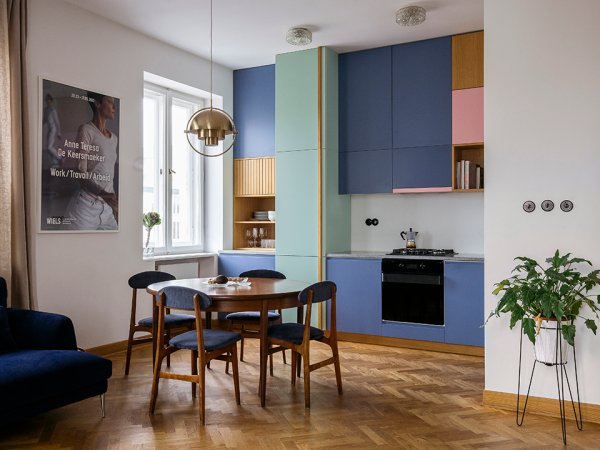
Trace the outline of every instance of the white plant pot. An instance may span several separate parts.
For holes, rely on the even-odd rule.
[[[536,360],[545,364],[558,364],[561,360],[561,348],[557,346],[557,327],[560,322],[553,320],[542,320],[542,322],[534,346],[534,351]],[[562,348],[562,362],[567,363],[567,357],[570,347],[566,340],[562,337],[562,332],[558,330],[559,336],[559,342]]]

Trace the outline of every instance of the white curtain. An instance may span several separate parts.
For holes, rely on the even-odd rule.
[[[31,187],[26,185],[24,181],[25,168],[29,165],[28,151],[28,140],[25,87],[25,58],[27,22],[26,0],[1,0],[0,7],[0,275],[6,279],[9,290],[9,305],[22,308],[31,308],[28,245],[28,218],[25,214],[31,194]]]

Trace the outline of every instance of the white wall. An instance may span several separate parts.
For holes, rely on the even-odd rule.
[[[596,268],[600,266],[600,205],[598,200],[600,156],[600,27],[600,2],[593,0],[566,2],[562,0],[485,0],[485,103],[486,183],[484,214],[485,220],[485,275],[486,309],[490,310],[498,301],[491,293],[494,283],[508,276],[515,256],[525,255],[542,260],[558,248],[592,260]],[[495,319],[486,327],[485,386],[487,390],[516,393],[519,340],[519,331],[509,331],[507,319]],[[596,379],[600,368],[600,336],[594,336],[580,324],[576,335],[582,401],[600,404],[600,385]],[[532,390],[534,395],[556,398],[556,381],[553,369],[542,366],[537,370]],[[576,207],[566,215],[557,208],[549,214],[540,210],[540,202],[549,198],[557,205],[564,199],[571,199]],[[539,206],[533,214],[524,213],[521,206],[525,200],[533,200]],[[524,353],[529,367],[533,359],[528,344]]]
[[[351,201],[351,247],[353,251],[384,251],[389,252],[394,248],[401,248],[406,246],[399,233],[411,227],[420,233],[417,237],[417,246],[421,248],[451,248],[460,253],[483,254],[483,193],[428,193],[426,194],[397,194],[353,195]],[[366,226],[365,218],[379,218],[379,226]]]
[[[33,272],[38,309],[66,314],[73,319],[80,347],[91,347],[127,339],[131,292],[127,284],[129,276],[140,271],[153,269],[153,263],[142,261],[141,223],[142,207],[142,118],[143,72],[147,71],[204,90],[209,90],[209,65],[207,61],[106,20],[59,0],[29,0],[28,77],[32,161],[37,161],[39,118],[38,77],[114,95],[121,100],[120,141],[120,229],[118,233],[94,234],[41,234],[33,229]],[[211,163],[209,168],[225,191],[225,196],[210,202],[210,215],[217,223],[212,229],[225,229],[225,236],[229,236],[232,218],[231,183],[231,154],[217,163]],[[214,92],[224,97],[224,110],[232,111],[232,70],[214,66]],[[39,192],[38,167],[32,166],[28,176]],[[39,213],[35,204],[30,211],[37,228]],[[142,300],[142,313],[150,314],[150,302]],[[224,238],[210,234],[217,248]]]

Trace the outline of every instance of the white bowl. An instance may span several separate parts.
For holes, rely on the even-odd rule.
[[[271,221],[275,221],[275,211],[268,211],[268,219]]]

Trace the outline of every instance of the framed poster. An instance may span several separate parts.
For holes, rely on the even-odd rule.
[[[113,96],[42,79],[41,84],[41,134],[40,163],[41,171],[40,230],[73,232],[118,231],[119,177],[119,99]]]

